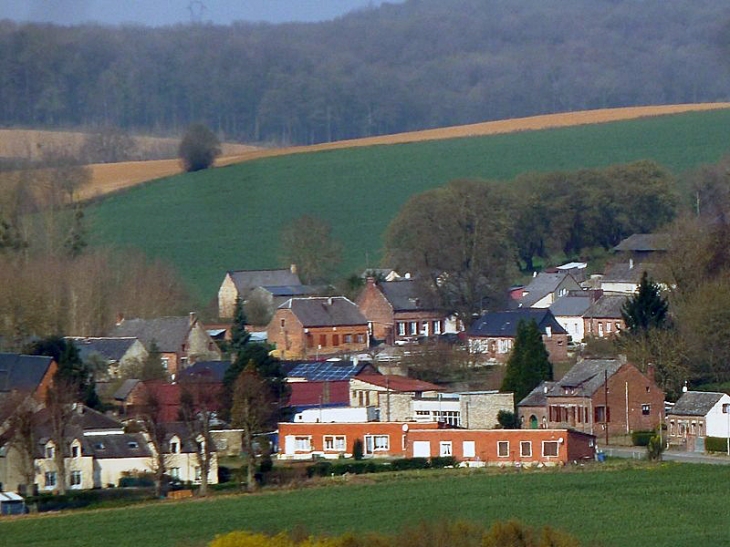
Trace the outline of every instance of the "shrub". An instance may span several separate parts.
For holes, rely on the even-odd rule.
[[[455,458],[451,456],[447,456],[445,457],[435,457],[431,458],[430,462],[430,466],[435,469],[439,468],[454,467],[458,464]]]
[[[190,172],[206,169],[214,163],[215,159],[221,152],[220,143],[218,139],[212,131],[202,124],[194,124],[189,127],[180,143],[179,150],[179,156],[183,164],[185,171]]]
[[[640,430],[638,431],[632,431],[631,435],[632,441],[633,446],[648,446],[651,437],[655,435],[655,431],[651,430]]]
[[[420,469],[426,469],[430,467],[429,459],[425,458],[417,458],[410,458],[398,459],[391,462],[391,469],[395,471],[413,470]]]
[[[705,437],[705,448],[706,452],[718,452],[727,453],[727,442],[728,442],[726,437]]]
[[[362,460],[364,455],[364,451],[363,442],[361,438],[356,438],[353,444],[353,452],[352,452],[354,460]]]
[[[647,445],[647,457],[649,461],[660,461],[662,458],[662,454],[664,450],[664,442],[660,433],[656,433],[649,438]]]
[[[514,412],[504,410],[500,410],[497,416],[497,420],[502,429],[520,429],[521,425],[518,415]]]

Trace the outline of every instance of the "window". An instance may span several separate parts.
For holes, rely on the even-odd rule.
[[[452,442],[450,441],[441,441],[440,444],[440,448],[439,455],[442,457],[452,456]]]
[[[335,451],[344,452],[346,449],[346,436],[324,436],[324,451]]]
[[[285,327],[285,319],[282,318],[280,321],[280,327],[283,328]]]
[[[71,447],[71,456],[72,458],[76,458],[80,457],[80,448],[78,444],[72,444]]]
[[[295,439],[295,451],[304,451],[306,452],[311,451],[311,437],[307,436],[296,436]]]
[[[543,441],[542,450],[544,457],[557,457],[559,454],[559,441]]]
[[[332,339],[332,344],[335,348],[336,347],[340,345],[340,341],[339,334],[333,334]]]
[[[610,422],[610,407],[607,412],[605,406],[596,406],[594,409],[594,422],[599,423],[605,423]]]
[[[475,449],[475,441],[463,441],[462,454],[464,458],[470,458],[476,456]]]
[[[398,335],[401,336],[405,336],[406,334],[406,326],[405,322],[399,322],[397,323],[398,329]]]
[[[442,333],[441,320],[437,320],[432,322],[432,330],[434,335],[438,335]]]
[[[604,336],[603,323],[599,322],[598,325],[598,335],[599,337],[603,337]]]
[[[606,332],[609,333],[611,332],[611,324],[612,323],[608,322],[606,324]]]
[[[327,345],[327,337],[325,334],[321,334],[319,337],[319,346],[322,347],[326,347]]]
[[[520,453],[521,457],[530,457],[532,456],[532,452],[531,441],[521,441],[520,444]]]
[[[509,457],[509,441],[498,441],[497,446],[497,453],[498,457]]]
[[[70,486],[73,487],[80,487],[82,483],[82,475],[81,471],[72,471],[70,475]]]
[[[180,452],[180,444],[178,440],[171,440],[170,443],[170,453],[175,454],[181,453]]]
[[[650,415],[651,411],[651,405],[649,404],[642,404],[641,407],[642,415]]]
[[[128,448],[133,449],[135,449],[139,448],[139,445],[137,441],[130,441],[126,444],[128,444]]]
[[[345,334],[347,335],[343,335],[343,342],[346,344],[351,344],[353,340],[351,334]]]
[[[178,467],[174,467],[170,468],[170,475],[172,479],[179,480],[180,478],[180,468]]]
[[[417,335],[418,333],[418,323],[415,321],[411,321],[409,324],[409,334],[412,335]]]
[[[389,435],[365,435],[365,453],[372,453],[376,451],[387,451],[389,448]]]
[[[161,363],[163,367],[164,370],[167,371],[169,366],[169,358],[167,357],[162,357],[161,359]]]
[[[55,454],[55,447],[50,444],[46,446],[45,451],[45,457],[48,459],[53,459]]]
[[[44,481],[45,488],[52,488],[56,486],[56,482],[57,476],[55,471],[47,471],[44,475]]]
[[[365,342],[365,337],[363,334],[360,334],[356,335],[356,342],[359,344],[361,344]]]

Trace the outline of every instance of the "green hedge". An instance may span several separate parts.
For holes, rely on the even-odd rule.
[[[631,433],[632,443],[635,446],[648,446],[650,438],[657,433],[653,430],[640,430],[638,431],[634,431]]]
[[[374,460],[358,461],[351,460],[347,461],[320,461],[307,467],[307,477],[353,474],[375,473],[389,471],[397,471],[436,468],[454,467],[458,464],[454,457],[435,457],[430,459],[426,458],[406,458],[382,462]]]
[[[705,437],[705,448],[706,452],[718,452],[727,453],[727,442],[728,442],[726,437]]]

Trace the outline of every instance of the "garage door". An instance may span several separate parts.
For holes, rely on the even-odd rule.
[[[430,445],[430,441],[415,441],[413,444],[413,453],[414,457],[423,457],[427,458],[431,457]]]

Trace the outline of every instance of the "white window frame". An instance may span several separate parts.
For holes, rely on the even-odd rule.
[[[559,441],[556,440],[552,441],[542,441],[542,456],[548,458],[555,458],[559,457],[560,445]],[[554,454],[549,454],[545,451],[547,446],[554,446],[555,448]]]
[[[410,321],[408,326],[409,334],[412,336],[416,336],[419,334],[418,327],[418,322],[416,321]]]
[[[170,476],[171,478],[176,480],[180,480],[180,468],[178,467],[171,467],[170,470]]]
[[[307,435],[298,435],[294,437],[294,446],[296,452],[308,452],[312,451],[312,437]]]
[[[76,442],[73,442],[70,447],[71,457],[74,458],[79,458],[81,455],[81,449],[80,445]]]
[[[532,442],[530,441],[520,441],[520,456],[523,457],[532,457]]]
[[[439,446],[439,457],[446,457],[453,456],[453,448],[452,441],[440,441]]]
[[[439,320],[435,320],[433,321],[432,322],[432,330],[434,335],[440,335],[442,332],[441,325],[441,321]]]
[[[389,435],[365,435],[365,453],[370,454],[377,452],[387,452],[389,449]]]
[[[48,443],[45,448],[45,458],[48,459],[53,459],[55,455],[55,445],[51,443]]]
[[[324,451],[328,451],[345,452],[347,445],[346,435],[325,435],[323,438],[323,447]]]
[[[180,452],[180,442],[179,438],[175,437],[170,440],[169,445],[169,450],[171,454],[179,454]]]
[[[510,441],[497,441],[497,456],[500,458],[508,458],[510,454]]]
[[[70,474],[69,484],[71,488],[80,488],[82,485],[82,472],[79,470],[72,470]]]
[[[57,471],[46,471],[44,474],[44,488],[49,489],[55,488],[57,484]]]
[[[406,323],[401,321],[397,322],[398,328],[398,335],[401,336],[405,336],[406,334]]]
[[[465,458],[471,458],[476,457],[476,445],[475,441],[469,440],[464,440],[462,446],[462,456]]]

